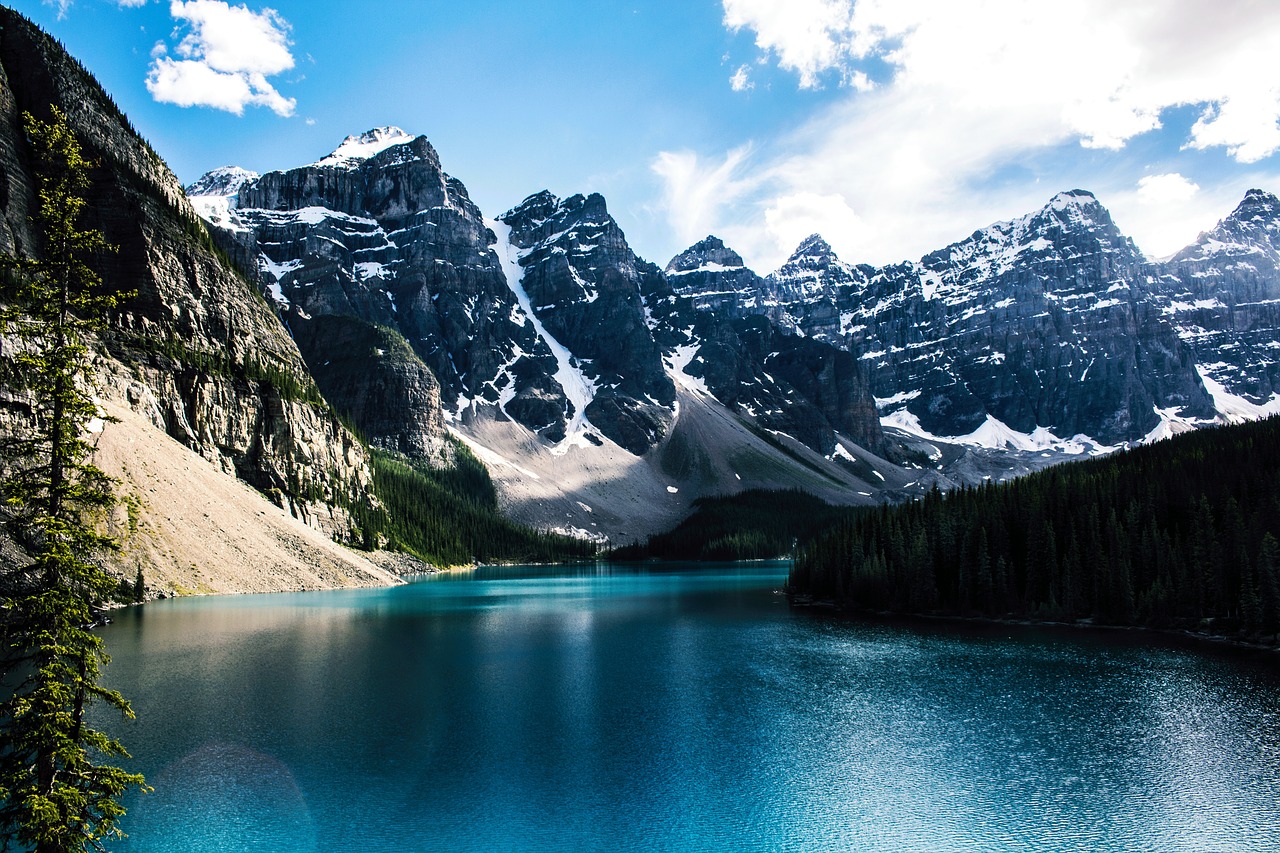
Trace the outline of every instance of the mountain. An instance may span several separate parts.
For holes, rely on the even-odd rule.
[[[487,220],[470,200],[462,182],[446,173],[427,138],[380,127],[348,138],[332,153],[308,165],[260,175],[223,167],[187,188],[227,252],[246,263],[291,329],[321,390],[374,445],[429,459],[442,445],[446,431],[464,440],[489,467],[503,494],[505,508],[522,521],[627,541],[678,521],[698,496],[769,486],[803,487],[836,502],[871,502],[888,481],[896,488],[915,478],[881,457],[888,452],[864,370],[850,353],[823,342],[797,337],[744,312],[713,310],[686,298],[661,269],[635,255],[602,196],[535,193],[507,212]],[[721,245],[720,261],[733,261]]]
[[[1018,219],[994,224],[917,261],[876,268],[843,263],[819,235],[806,239],[783,267],[763,280],[741,304],[807,336],[849,349],[867,366],[886,425],[922,437],[945,436],[972,446],[1068,451],[1120,445],[1167,433],[1168,425],[1206,423],[1219,415],[1197,364],[1238,364],[1242,343],[1251,348],[1249,376],[1266,375],[1256,394],[1270,393],[1270,374],[1263,366],[1276,321],[1264,302],[1267,285],[1280,286],[1275,271],[1270,212],[1261,194],[1255,194],[1215,232],[1168,264],[1155,266],[1143,256],[1092,194],[1079,190],[1057,194],[1043,209]],[[1221,343],[1213,353],[1200,343],[1208,339],[1188,323],[1214,324]],[[1224,298],[1237,307],[1235,315],[1205,319]],[[1250,275],[1242,264],[1261,264]],[[1248,389],[1237,380],[1232,393]]]
[[[765,308],[761,300],[763,293],[763,282],[756,273],[746,267],[740,255],[726,246],[720,238],[711,235],[673,258],[664,270],[672,289],[679,296],[691,299],[695,309],[722,312],[733,318]]]
[[[1250,419],[1280,411],[1280,200],[1270,193],[1255,189],[1249,191],[1237,208],[1211,231],[1201,234],[1195,243],[1158,265],[1154,288],[1161,311],[1186,345],[1195,352],[1197,368],[1221,415],[1231,419]]]
[[[215,210],[217,200],[230,199],[226,223],[208,219],[239,258],[251,260],[260,280],[303,347],[303,354],[321,386],[334,389],[334,403],[377,445],[431,457],[443,448],[444,417],[458,422],[475,403],[509,402],[505,410],[530,430],[556,436],[564,429],[567,400],[550,380],[557,367],[554,355],[525,317],[490,246],[495,238],[461,184],[443,171],[438,156],[425,137],[414,138],[395,128],[381,128],[347,138],[334,152],[309,165],[260,176],[236,186],[234,196],[222,195],[221,169],[187,188],[201,210]],[[376,368],[400,390],[386,392],[399,410],[375,423],[337,387],[345,381],[330,374],[344,369],[349,339],[309,332],[307,326],[321,316],[342,316],[351,336],[395,338],[395,346],[369,346],[366,357],[398,359],[398,366]]]
[[[360,541],[358,516],[370,510],[373,477],[366,448],[343,426],[319,394],[295,343],[253,283],[241,276],[213,242],[175,177],[86,70],[47,35],[16,12],[0,6],[0,253],[37,258],[43,249],[29,217],[34,208],[34,165],[23,127],[24,111],[47,121],[54,106],[62,111],[93,165],[83,227],[100,230],[118,250],[95,259],[94,266],[107,285],[135,292],[109,319],[108,327],[93,345],[100,411],[114,418],[96,439],[97,461],[115,480],[120,503],[100,522],[121,539],[122,549],[103,558],[130,581],[142,567],[150,595],[180,591],[245,592],[323,586],[394,583],[394,576],[338,542]],[[0,426],[27,420],[31,411],[20,387],[0,390]],[[0,338],[6,366],[10,366],[12,340]],[[229,192],[236,175],[226,174],[222,187]]]
[[[26,111],[47,119],[51,106],[61,108],[96,167],[92,170],[85,226],[101,230],[120,250],[102,259],[100,272],[106,282],[137,291],[115,314],[103,343],[110,358],[103,368],[104,394],[119,400],[217,467],[272,495],[294,514],[338,537],[353,535],[345,506],[360,501],[371,480],[363,448],[340,424],[321,399],[294,342],[250,282],[238,275],[212,243],[177,179],[132,127],[91,76],[54,41],[16,12],[0,7],[0,242],[0,251],[21,255],[40,251],[28,217],[33,192],[32,165],[25,147],[21,115]]]
[[[545,339],[572,355],[561,388],[578,386],[585,394],[576,392],[574,406],[607,437],[639,456],[664,438],[672,420],[676,389],[663,364],[663,353],[646,319],[645,293],[651,293],[662,276],[658,269],[635,256],[600,194],[575,195],[561,201],[545,191],[526,198],[520,205],[498,218],[499,252],[509,259],[515,253],[520,268],[510,267],[508,280],[514,291],[524,293],[528,317],[535,318]]]

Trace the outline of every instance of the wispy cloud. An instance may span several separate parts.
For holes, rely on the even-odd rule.
[[[1181,203],[1193,198],[1200,188],[1196,183],[1190,181],[1178,173],[1168,173],[1164,174],[1143,176],[1138,182],[1137,197],[1145,204],[1160,204]]]
[[[1029,210],[1065,186],[1037,186],[1036,177],[1057,180],[1060,158],[1045,156],[1072,147],[1096,150],[1117,159],[1136,137],[1155,131],[1178,134],[1185,150],[1217,151],[1227,163],[1257,163],[1280,149],[1280,4],[1240,0],[1082,0],[1070,3],[1005,0],[723,0],[725,27],[753,33],[756,46],[783,70],[796,73],[799,88],[819,87],[829,81],[848,85],[848,91],[801,128],[759,143],[773,155],[757,164],[754,191],[739,194],[737,206],[702,204],[730,220],[707,225],[727,233],[735,223],[758,242],[737,248],[762,263],[775,263],[795,247],[779,243],[798,230],[788,220],[813,221],[816,207],[785,202],[808,194],[840,199],[822,233],[851,260],[891,261],[909,257],[963,236],[967,229]],[[1111,160],[1096,172],[1095,192],[1113,189],[1139,208],[1135,185],[1147,164]],[[1193,218],[1213,220],[1223,213],[1206,209],[1217,195],[1203,192],[1181,199],[1179,226],[1194,236]],[[722,164],[718,158],[684,156],[695,168],[678,176],[685,186],[698,186]],[[1171,107],[1189,107],[1199,112],[1192,127],[1163,128]],[[1011,166],[1026,171],[1025,181],[992,180]],[[774,210],[769,227],[746,228],[746,220]],[[1161,228],[1170,228],[1169,211],[1163,212]]]
[[[293,68],[295,64],[288,37],[289,25],[277,12],[268,8],[253,13],[246,5],[232,6],[223,0],[173,0],[169,13],[190,32],[173,48],[174,58],[162,42],[153,52],[153,60],[146,82],[147,88],[156,101],[187,107],[201,105],[242,115],[245,106],[264,106],[283,116],[293,115],[297,100],[282,96],[266,78]]]
[[[692,151],[661,152],[650,168],[663,180],[664,190],[663,206],[668,211],[671,223],[679,239],[690,244],[705,236],[722,221],[722,211],[757,189],[760,178],[746,175],[743,168],[751,153],[751,145],[745,145],[728,153],[716,162],[706,162]]]
[[[43,4],[58,9],[58,17],[60,20],[66,17],[68,11],[73,4],[74,0],[42,0]]]

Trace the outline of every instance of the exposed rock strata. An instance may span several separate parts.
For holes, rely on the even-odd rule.
[[[33,199],[32,166],[25,148],[21,116],[25,110],[47,119],[51,105],[62,109],[95,166],[92,172],[85,226],[100,229],[119,250],[96,263],[106,285],[136,292],[115,315],[102,343],[110,356],[100,372],[111,375],[104,391],[116,394],[166,432],[225,471],[232,472],[317,525],[334,516],[330,508],[363,499],[370,479],[364,451],[323,405],[294,342],[254,287],[237,274],[213,245],[175,177],[132,128],[93,79],[51,39],[17,13],[0,6],[0,251],[29,255],[41,252],[28,217]],[[346,525],[338,522],[328,532],[346,536]]]

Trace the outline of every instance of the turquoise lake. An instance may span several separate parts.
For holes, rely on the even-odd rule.
[[[391,589],[171,600],[122,611],[102,632],[114,657],[106,681],[132,699],[138,721],[100,720],[123,739],[156,792],[129,798],[124,851],[761,851],[1280,851],[1280,669],[1274,656],[1179,646],[1132,634],[993,626],[882,624],[790,609],[781,593],[782,563],[710,566],[503,567],[436,576]]]

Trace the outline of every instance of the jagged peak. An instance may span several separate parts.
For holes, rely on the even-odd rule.
[[[561,207],[567,212],[576,213],[580,211],[585,216],[591,216],[608,217],[607,203],[603,195],[596,193],[576,194],[565,199],[561,203]]]
[[[1046,205],[1046,209],[1061,210],[1071,207],[1079,208],[1094,205],[1100,205],[1095,195],[1090,191],[1079,189],[1071,190],[1057,193]]]
[[[256,180],[261,176],[257,173],[237,166],[224,166],[209,171],[184,189],[189,198],[214,196],[229,197],[236,196],[245,185]]]
[[[1233,212],[1228,216],[1227,221],[1253,221],[1280,218],[1280,198],[1269,192],[1256,188],[1248,190],[1242,200]]]
[[[560,199],[548,190],[543,190],[524,199],[520,204],[498,217],[500,221],[511,223],[520,221],[527,227],[555,218],[559,220],[582,222],[595,221],[602,224],[611,221],[604,197],[598,193],[583,194],[579,193]]]
[[[1068,231],[1102,230],[1107,233],[1116,229],[1110,214],[1091,191],[1079,189],[1056,193],[1040,210],[1012,220],[998,222],[976,231],[966,240],[935,252],[926,257],[945,256],[953,252],[958,246],[991,242],[1008,245],[1025,243],[1043,235],[1046,228],[1062,228]]]
[[[1274,251],[1280,247],[1280,198],[1266,191],[1254,188],[1247,191],[1242,200],[1233,211],[1210,231],[1200,233],[1194,243],[1166,259],[1175,262],[1203,259],[1222,254],[1240,251],[1250,252],[1255,250]]]
[[[1048,217],[1065,224],[1073,224],[1078,226],[1110,228],[1114,226],[1110,213],[1099,201],[1093,193],[1082,189],[1076,189],[1056,194],[1040,212],[1029,217],[1027,221],[1031,222]]]
[[[827,261],[838,260],[838,257],[828,242],[819,233],[814,233],[802,241],[788,260],[788,264],[807,258],[815,258]]]
[[[667,273],[678,273],[709,268],[713,265],[718,268],[733,269],[744,267],[744,262],[740,255],[725,245],[721,239],[713,235],[708,236],[672,258],[666,268]]]
[[[515,206],[498,217],[498,220],[505,222],[522,219],[532,222],[539,222],[550,218],[560,206],[561,201],[555,194],[545,189],[528,196]]]
[[[395,126],[385,126],[371,129],[363,133],[346,137],[332,153],[310,165],[319,166],[351,167],[369,159],[388,148],[413,141],[415,137]]]

